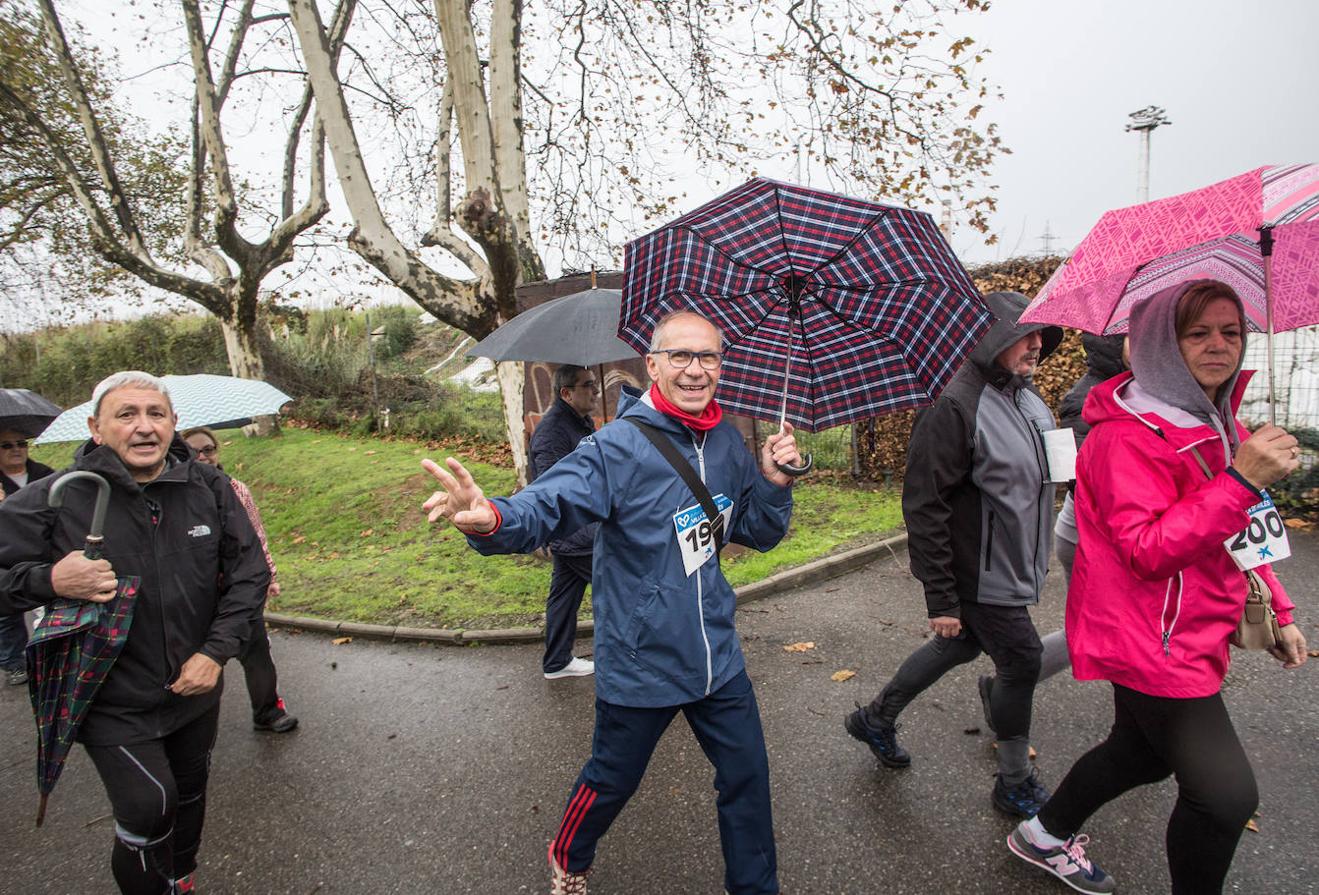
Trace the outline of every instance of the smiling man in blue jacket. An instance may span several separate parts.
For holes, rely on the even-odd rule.
[[[426,459],[422,464],[444,486],[423,505],[432,522],[445,517],[467,536],[472,547],[485,554],[526,552],[592,522],[599,522],[592,583],[595,626],[596,718],[592,754],[573,788],[549,854],[553,893],[582,895],[598,841],[637,788],[656,743],[677,712],[682,711],[714,768],[720,833],[726,869],[725,886],[731,895],[758,895],[779,892],[771,814],[767,758],[757,705],[734,626],[735,595],[722,573],[698,499],[663,454],[629,418],[648,425],[673,444],[705,483],[724,522],[727,539],[765,552],[786,534],[792,509],[791,480],[777,464],[801,464],[790,424],[767,440],[757,464],[734,427],[723,423],[714,395],[721,368],[721,333],[706,318],[691,312],[677,312],[657,323],[646,362],[653,387],[645,394],[622,405],[621,414],[515,496],[488,500],[459,462],[448,458],[447,470]]]

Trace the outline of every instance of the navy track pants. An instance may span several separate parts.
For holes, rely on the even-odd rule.
[[[731,895],[772,895],[779,892],[769,789],[768,762],[758,708],[749,678],[743,671],[718,690],[696,702],[671,707],[641,708],[618,706],[597,699],[592,755],[577,779],[551,850],[558,864],[573,872],[582,872],[593,864],[597,844],[638,786],[661,735],[678,712],[682,711],[707,757],[714,766],[719,828],[725,867],[725,887]]]

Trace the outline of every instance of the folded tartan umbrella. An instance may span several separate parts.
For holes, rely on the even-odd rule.
[[[48,797],[57,782],[81,724],[100,687],[123,648],[131,625],[140,581],[138,575],[118,579],[115,597],[106,603],[61,599],[50,607],[36,627],[27,647],[29,690],[38,731],[37,777],[40,796],[36,825],[43,824]],[[83,554],[92,560],[101,556],[103,526],[110,485],[103,477],[89,471],[76,471],[64,475],[50,488],[50,505],[62,506],[64,489],[71,481],[81,478],[93,480],[99,487],[96,506]]]

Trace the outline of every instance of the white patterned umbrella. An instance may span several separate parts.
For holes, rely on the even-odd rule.
[[[267,382],[210,374],[190,375],[168,375],[161,377],[165,383],[178,418],[178,430],[204,425],[221,428],[243,425],[251,421],[253,417],[278,413],[281,407],[293,399]],[[61,413],[35,441],[40,444],[83,440],[89,436],[86,420],[92,415],[93,403],[89,401]]]

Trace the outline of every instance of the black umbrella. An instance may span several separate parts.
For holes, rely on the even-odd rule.
[[[33,437],[41,433],[61,412],[61,408],[37,394],[27,389],[0,389],[0,430],[14,431]]]
[[[484,357],[498,361],[527,361],[588,366],[637,358],[637,352],[616,336],[620,317],[621,290],[592,288],[544,303],[520,314],[496,330],[468,351],[468,357]]]

